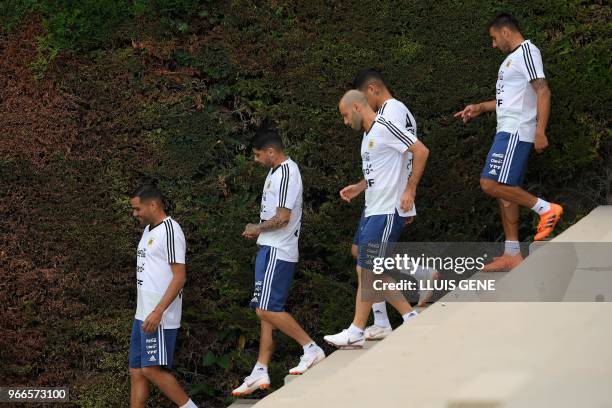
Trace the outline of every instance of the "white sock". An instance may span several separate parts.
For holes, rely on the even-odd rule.
[[[550,208],[550,203],[540,198],[538,198],[536,204],[531,209],[540,215],[542,215],[546,213],[546,212],[550,211],[551,207]]]
[[[427,278],[428,269],[427,269],[420,266],[415,269],[413,275],[415,279],[419,280],[423,280]]]
[[[372,304],[372,308],[374,315],[374,324],[381,327],[387,327],[391,326],[388,317],[386,307],[386,302],[381,302]]]
[[[518,255],[520,252],[520,245],[518,241],[510,241],[506,240],[505,243],[505,253],[512,256]]]
[[[198,408],[196,404],[190,399],[189,400],[187,403],[180,407],[181,408]]]
[[[311,342],[303,346],[304,354],[315,353],[319,348],[315,342],[313,341],[311,341]]]
[[[363,337],[364,333],[363,329],[362,329],[358,327],[353,324],[350,324],[352,325],[348,328],[349,334],[350,334],[357,337]]]
[[[261,375],[266,374],[268,373],[268,369],[267,365],[264,365],[258,362],[257,362],[254,367],[252,371],[251,376],[257,376]]]
[[[402,316],[404,322],[405,322],[418,315],[418,312],[415,310],[412,311],[403,315]]]

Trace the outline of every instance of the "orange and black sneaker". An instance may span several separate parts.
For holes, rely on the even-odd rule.
[[[534,238],[534,241],[542,240],[548,236],[553,230],[560,219],[563,212],[563,208],[557,204],[551,203],[550,205],[551,207],[549,211],[545,213],[540,216],[540,220],[537,229],[537,233]]]
[[[494,257],[494,261],[490,263],[483,266],[482,272],[506,272],[511,270],[518,265],[523,261],[523,257],[520,253],[516,255],[510,255],[505,253],[499,257]]]

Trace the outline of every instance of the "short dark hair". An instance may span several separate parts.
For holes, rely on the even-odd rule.
[[[140,186],[130,193],[130,198],[134,198],[138,197],[142,201],[158,200],[162,207],[162,208],[166,209],[166,198],[158,187],[152,184],[145,184]]]
[[[367,85],[372,82],[378,82],[386,87],[386,84],[383,77],[381,73],[371,68],[363,68],[357,73],[352,82],[353,89],[359,90],[363,87]]]
[[[520,33],[521,29],[518,20],[511,14],[507,12],[501,12],[496,15],[487,25],[487,31],[494,27],[497,31],[503,27],[506,27],[511,29]]]
[[[258,131],[253,139],[252,143],[252,147],[256,149],[261,150],[270,147],[275,148],[273,149],[281,151],[285,148],[281,137],[276,130],[272,129],[264,129]]]

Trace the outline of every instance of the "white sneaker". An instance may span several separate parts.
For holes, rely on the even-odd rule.
[[[321,348],[317,346],[317,350],[313,352],[306,353],[301,356],[299,364],[295,367],[289,370],[289,374],[294,375],[300,375],[317,364],[325,358],[325,353]]]
[[[254,376],[249,376],[245,378],[243,383],[237,388],[232,391],[232,396],[238,397],[248,395],[259,389],[268,389],[270,386],[270,379],[268,373],[261,375]]]
[[[423,290],[419,291],[419,300],[417,306],[422,307],[426,305],[432,297],[434,293],[434,291],[430,289],[426,289],[428,290]],[[429,282],[427,287],[433,288],[434,284],[434,281],[439,279],[440,273],[433,269],[427,269],[426,274],[425,282]]]
[[[377,340],[381,340],[388,336],[392,331],[392,326],[385,326],[385,327],[374,324],[367,327],[364,332],[364,336],[366,341]]]
[[[324,340],[328,343],[338,348],[345,349],[358,349],[363,348],[365,342],[365,338],[363,335],[360,337],[352,337],[346,329],[341,332],[337,334],[333,335],[328,335],[324,336]]]

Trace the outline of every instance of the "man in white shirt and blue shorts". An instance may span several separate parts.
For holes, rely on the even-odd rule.
[[[352,84],[354,89],[358,90],[365,94],[371,108],[387,120],[402,126],[408,132],[417,136],[417,124],[414,117],[405,104],[393,97],[381,73],[371,68],[364,68],[357,73]],[[365,328],[365,340],[381,340],[393,331],[387,314],[386,301],[374,303],[372,307],[375,323]],[[413,154],[408,150],[403,156],[399,185],[403,188],[412,172]],[[429,287],[433,286],[431,281],[439,279],[440,275],[436,270],[420,268],[416,272],[414,278],[429,281]],[[351,250],[352,255],[357,259],[359,243],[359,233],[365,217],[362,213],[354,238]],[[412,223],[416,215],[416,205],[409,211],[403,211],[398,205],[398,214],[406,219],[406,225]],[[419,295],[418,306],[425,306],[433,294],[433,290],[420,290]],[[350,202],[354,197],[350,194],[352,186],[342,189],[340,195],[343,200]]]
[[[131,384],[130,407],[144,407],[149,395],[149,383],[156,384],[165,395],[181,408],[197,408],[181,387],[169,370],[172,366],[176,339],[182,312],[182,290],[186,280],[185,256],[186,248],[185,237],[179,224],[166,214],[164,198],[160,190],[152,185],[144,185],[131,194],[130,201],[134,216],[145,229],[138,245],[136,278],[137,288],[137,307],[130,340],[129,361]]]
[[[261,202],[260,222],[247,224],[242,235],[249,239],[257,239],[258,249],[255,264],[255,287],[251,304],[260,320],[261,328],[259,353],[256,364],[243,383],[232,392],[232,396],[242,396],[250,394],[259,389],[267,389],[270,385],[268,366],[273,350],[273,331],[277,329],[291,337],[303,347],[303,353],[297,366],[290,369],[288,374],[301,375],[325,358],[324,352],[285,309],[285,304],[296,268],[299,256],[298,245],[301,225],[303,185],[300,172],[296,163],[284,153],[284,146],[281,137],[274,130],[262,130],[256,136],[253,142],[254,161],[269,169],[264,185]]]
[[[399,214],[412,210],[416,194],[416,189],[423,173],[429,152],[425,145],[417,139],[416,135],[406,130],[404,125],[389,121],[372,109],[364,93],[357,90],[350,90],[344,94],[338,105],[345,124],[356,130],[364,130],[361,146],[362,168],[364,179],[343,189],[341,197],[351,199],[365,191],[365,202],[364,217],[358,232],[359,251],[357,263],[358,286],[354,319],[351,325],[340,333],[323,337],[328,343],[339,348],[362,348],[365,342],[365,329],[370,310],[374,302],[362,295],[364,288],[362,284],[366,273],[371,273],[376,258],[385,258],[388,254],[388,249],[397,241],[406,222],[406,217]],[[417,315],[405,298],[396,296],[393,298],[384,296],[402,316],[405,322]],[[406,152],[413,153],[413,165],[411,174],[403,186],[401,180],[406,171]]]
[[[503,255],[484,266],[483,271],[487,272],[506,271],[510,270],[522,262],[523,258],[520,251],[518,231],[519,219],[519,206],[529,208],[536,212],[540,218],[534,240],[543,240],[553,231],[563,212],[563,208],[557,204],[549,202],[535,196],[521,188],[530,153],[533,148],[539,153],[548,147],[548,141],[545,131],[549,119],[551,94],[544,74],[541,53],[537,47],[523,37],[517,20],[509,13],[500,13],[487,25],[493,46],[507,55],[499,68],[496,89],[496,99],[469,105],[454,115],[467,123],[484,112],[495,111],[497,119],[497,132],[481,173],[480,184],[483,191],[498,200],[505,237],[505,249]]]

